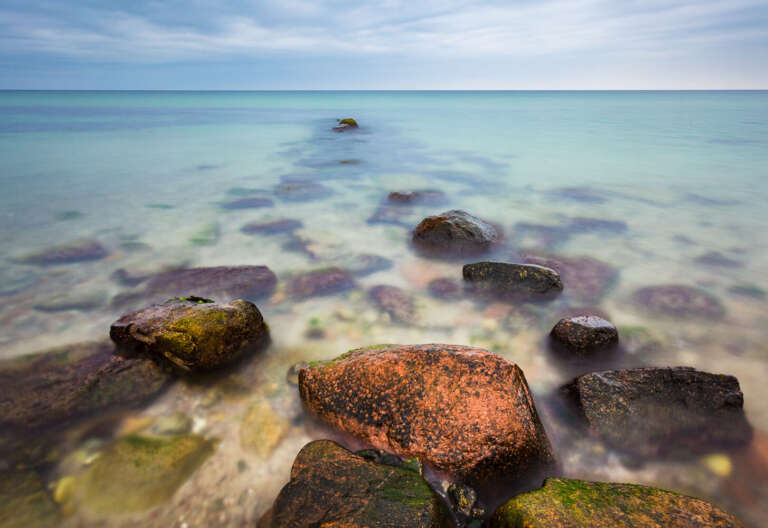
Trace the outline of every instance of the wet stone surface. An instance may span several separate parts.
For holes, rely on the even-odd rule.
[[[616,327],[608,321],[596,315],[581,315],[562,319],[554,326],[550,334],[552,341],[569,352],[579,356],[588,356],[603,352],[616,346],[620,340]]]
[[[515,264],[500,262],[478,262],[465,265],[462,271],[465,282],[470,290],[474,293],[498,297],[502,297],[532,294],[556,294],[563,290],[563,284],[558,273],[552,269],[541,266],[529,264]]]
[[[450,210],[435,216],[427,217],[418,224],[412,234],[412,240],[414,247],[428,256],[449,257],[457,257],[475,255],[486,252],[501,240],[501,234],[499,230],[489,223],[464,211],[458,210]]]

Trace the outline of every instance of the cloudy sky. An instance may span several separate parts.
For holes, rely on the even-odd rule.
[[[0,88],[93,89],[655,89],[768,88],[768,0],[376,0],[184,0],[0,0]]]

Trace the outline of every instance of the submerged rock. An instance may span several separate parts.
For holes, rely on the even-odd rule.
[[[59,265],[82,262],[100,260],[108,256],[108,252],[101,243],[96,240],[90,239],[85,239],[47,249],[22,257],[20,260],[25,263],[40,265]]]
[[[54,312],[72,310],[83,310],[81,311],[93,310],[101,307],[107,302],[107,292],[100,290],[93,291],[84,291],[74,292],[52,296],[35,304],[35,309],[47,312]]]
[[[583,481],[563,478],[546,478],[543,488],[518,495],[497,509],[489,524],[491,528],[636,528],[640,527],[675,528],[744,528],[740,521],[708,502],[661,489],[638,485]]]
[[[303,227],[303,223],[301,221],[292,219],[280,219],[282,220],[264,221],[252,222],[245,225],[241,228],[241,232],[252,235],[256,234],[267,235],[290,233]]]
[[[479,480],[489,477],[525,478],[552,466],[554,459],[549,441],[539,418],[522,371],[516,365],[482,349],[452,345],[385,345],[353,350],[331,361],[311,363],[299,372],[299,387],[302,400],[320,418],[338,429],[357,436],[377,448],[390,450],[404,458],[417,457],[439,469],[463,478]]]
[[[398,191],[390,192],[387,199],[389,203],[397,205],[435,204],[437,204],[445,201],[446,197],[442,191],[436,190],[422,190],[418,191]]]
[[[290,426],[287,420],[276,414],[269,403],[264,399],[251,405],[248,410],[241,424],[240,431],[240,442],[243,449],[253,452],[263,458],[268,457],[288,431]]]
[[[457,281],[450,278],[437,278],[430,281],[427,285],[428,292],[434,297],[442,299],[455,299],[460,297],[462,292],[462,285]]]
[[[598,218],[584,217],[576,217],[571,219],[568,228],[571,232],[578,233],[590,233],[594,232],[601,233],[620,234],[626,232],[628,228],[626,222],[615,220],[607,220]]]
[[[1,471],[0,476],[0,528],[53,528],[59,524],[59,516],[57,506],[49,495],[37,474],[29,471]]]
[[[278,197],[283,200],[297,202],[304,202],[313,200],[326,198],[334,194],[332,189],[318,183],[302,181],[289,181],[277,185],[275,192]]]
[[[695,259],[695,262],[704,265],[716,267],[735,268],[744,266],[743,262],[730,258],[719,252],[715,251],[711,251],[701,255]]]
[[[559,293],[563,288],[563,284],[558,273],[547,267],[529,264],[514,264],[499,262],[478,262],[462,266],[463,278],[473,292],[503,297],[513,295]]]
[[[398,207],[390,205],[381,205],[375,210],[371,217],[368,218],[367,223],[372,225],[377,224],[389,224],[404,227],[411,225],[407,220],[411,213],[411,208]]]
[[[755,285],[749,284],[737,284],[730,287],[728,291],[733,294],[760,299],[764,299],[767,295],[765,290]]]
[[[112,324],[109,337],[120,347],[164,360],[185,371],[210,370],[229,363],[266,342],[268,338],[268,331],[261,314],[256,306],[248,301],[237,300],[224,304],[194,297],[171,300],[161,305],[155,305],[124,315]]]
[[[696,317],[708,319],[720,319],[725,315],[725,310],[719,299],[704,291],[693,287],[682,285],[663,285],[642,288],[636,291],[632,298],[635,303],[655,314],[678,317]]]
[[[402,289],[394,286],[384,285],[380,285],[372,287],[368,294],[378,308],[387,313],[391,316],[393,320],[403,323],[412,323],[416,317],[416,313],[413,298]]]
[[[332,128],[333,131],[338,132],[343,132],[349,130],[358,129],[359,127],[355,119],[351,118],[344,118],[338,120],[338,124]]]
[[[585,315],[561,319],[555,326],[550,333],[552,339],[570,352],[580,356],[590,356],[604,351],[618,344],[619,338],[618,331],[614,325],[601,317],[593,315]]]
[[[379,271],[390,269],[393,265],[393,261],[387,258],[373,254],[361,253],[346,259],[345,263],[350,271],[355,275],[359,277],[366,276]]]
[[[593,191],[592,189],[583,187],[562,187],[551,190],[550,194],[559,198],[570,200],[582,203],[587,203],[594,204],[603,203],[607,201],[605,197]]]
[[[229,210],[251,209],[268,207],[272,207],[274,204],[272,200],[262,197],[252,197],[246,198],[239,199],[222,204],[222,208]]]
[[[597,303],[611,288],[617,281],[619,274],[617,269],[599,260],[588,256],[574,257],[550,256],[541,256],[527,255],[524,259],[525,263],[534,264],[551,268],[559,273],[566,288],[566,294],[587,303]]]
[[[349,271],[336,267],[331,267],[307,272],[295,275],[288,283],[287,289],[289,294],[296,298],[306,298],[318,296],[330,295],[351,289],[355,286],[355,279]]]
[[[582,375],[563,387],[562,392],[569,401],[575,404],[579,417],[584,420],[591,433],[617,449],[642,457],[704,453],[720,448],[745,446],[752,438],[752,429],[743,411],[743,396],[736,377],[697,371],[687,367],[661,368],[650,367],[598,372]]]
[[[309,528],[316,527],[363,528],[440,528],[446,519],[440,500],[418,473],[403,468],[375,463],[355,454],[328,440],[318,440],[308,444],[298,453],[291,470],[290,481],[281,491],[270,510],[259,520],[258,528]]]
[[[414,246],[425,253],[437,256],[455,256],[476,255],[487,251],[500,241],[501,235],[497,228],[488,223],[461,210],[452,210],[444,212],[439,215],[427,217],[419,223],[413,231],[412,238]]]
[[[119,440],[106,449],[84,473],[75,477],[75,500],[90,511],[101,514],[126,513],[144,511],[167,502],[184,482],[196,471],[215,450],[216,442],[197,435],[190,435],[158,438],[136,435],[130,435]]]

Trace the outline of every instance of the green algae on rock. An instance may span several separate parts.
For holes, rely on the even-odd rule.
[[[548,478],[541,489],[518,495],[497,509],[489,523],[490,528],[702,528],[743,528],[742,523],[732,516],[706,501],[661,489],[638,485],[583,481],[563,478]]]
[[[191,435],[157,438],[138,435],[131,435],[118,440],[104,451],[89,468],[75,478],[74,500],[86,509],[99,514],[122,513],[143,511],[162,504],[169,500],[183,483],[197,470],[214,451],[217,442],[198,435]]]
[[[336,132],[343,132],[348,130],[357,129],[360,127],[354,118],[344,118],[338,120],[337,124],[331,129]]]
[[[317,440],[304,446],[294,461],[289,482],[280,492],[272,507],[259,521],[258,528],[310,528],[319,526],[341,528],[439,528],[446,519],[446,513],[439,498],[418,473],[401,467],[378,464],[355,454],[328,440]]]
[[[516,264],[500,262],[478,262],[464,265],[462,271],[464,279],[472,290],[477,293],[499,296],[526,294],[541,294],[556,293],[562,291],[563,285],[559,275],[556,271],[546,267],[532,264]]]
[[[276,414],[267,400],[260,400],[250,406],[240,426],[240,442],[243,449],[253,452],[263,458],[269,456],[285,435],[290,428],[290,424],[286,419]]]
[[[125,315],[113,323],[110,330],[110,337],[120,347],[166,360],[183,371],[199,371],[217,368],[233,361],[262,344],[268,339],[268,329],[257,307],[248,301],[236,300],[226,304],[203,302],[197,302],[196,297],[186,297],[171,300],[161,305],[155,305]]]
[[[45,489],[40,479],[36,473],[29,471],[1,471],[0,476],[0,528],[52,528],[58,524],[59,514],[56,505]]]

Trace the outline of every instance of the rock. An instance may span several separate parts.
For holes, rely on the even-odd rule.
[[[84,216],[82,212],[75,210],[68,210],[64,211],[59,211],[54,214],[54,219],[57,221],[69,221],[78,219]]]
[[[585,217],[576,217],[571,219],[568,228],[571,232],[578,233],[589,233],[596,232],[601,233],[620,234],[626,232],[628,228],[627,224],[622,221]]]
[[[161,305],[155,305],[124,315],[112,324],[109,337],[121,348],[148,355],[161,360],[166,360],[183,371],[200,371],[213,369],[232,362],[248,352],[264,344],[268,338],[268,331],[261,314],[256,306],[248,301],[236,300],[226,304],[222,304],[194,297],[169,300]]]
[[[519,479],[551,466],[554,460],[549,441],[539,419],[523,373],[516,365],[482,349],[452,345],[379,346],[353,350],[331,361],[311,363],[299,372],[299,387],[302,400],[321,419],[340,430],[357,436],[376,448],[389,450],[404,458],[417,457],[438,469],[463,478],[478,480],[499,475]]]
[[[266,235],[270,235],[286,233],[291,233],[294,231],[303,227],[303,223],[300,220],[286,219],[280,220],[251,222],[245,225],[241,228],[241,232],[251,235],[257,234]]]
[[[349,130],[358,129],[359,127],[355,119],[351,118],[345,118],[338,120],[338,124],[332,128],[333,131],[338,132],[343,132]]]
[[[465,525],[472,520],[477,520],[481,522],[485,513],[484,509],[477,506],[478,496],[476,491],[467,485],[460,483],[451,483],[447,489],[447,494],[452,508],[458,520]]]
[[[286,434],[290,427],[287,420],[277,415],[267,401],[262,400],[250,406],[242,422],[240,429],[240,442],[243,449],[253,452],[263,458],[268,457]]]
[[[251,209],[269,207],[274,206],[273,201],[267,198],[259,197],[251,197],[249,198],[243,198],[224,203],[221,208],[229,210]]]
[[[351,289],[355,286],[355,281],[351,273],[346,270],[336,267],[330,267],[295,275],[289,282],[287,288],[289,294],[296,298],[306,298],[318,296],[330,295]]]
[[[329,440],[318,440],[305,445],[294,461],[289,482],[281,491],[271,508],[258,523],[258,528],[310,528],[314,527],[363,528],[439,528],[446,519],[440,500],[418,473],[405,469],[376,463],[354,454]]]
[[[437,190],[421,190],[419,191],[398,191],[390,192],[388,196],[387,201],[392,204],[399,205],[434,204],[438,204],[444,202],[446,197],[444,192]]]
[[[39,477],[35,473],[28,471],[17,472],[13,471],[2,471],[0,475],[0,528],[52,528],[59,525],[59,515],[56,505],[45,489]]]
[[[752,437],[752,429],[745,416],[743,408],[743,396],[736,377],[697,371],[687,367],[661,368],[650,367],[598,372],[582,375],[560,389],[566,398],[575,405],[579,416],[584,420],[590,432],[618,450],[642,457],[695,454],[710,452],[719,448],[732,448],[747,445]]]
[[[397,287],[386,285],[379,285],[372,287],[368,294],[378,308],[390,315],[394,321],[411,324],[416,317],[416,313],[413,298],[403,290]]]
[[[740,521],[708,502],[661,489],[638,485],[583,481],[563,478],[547,478],[541,489],[518,495],[497,509],[489,523],[490,528],[634,528],[638,527],[679,528],[744,528]]]
[[[21,262],[38,265],[59,265],[82,262],[100,260],[108,256],[108,251],[97,240],[89,239],[85,239],[43,250],[26,256],[21,259]]]
[[[582,203],[587,203],[594,204],[603,203],[607,201],[605,197],[595,193],[592,189],[576,187],[564,187],[560,188],[554,189],[549,193],[559,198],[570,200]]]
[[[84,311],[93,310],[104,306],[107,300],[107,294],[105,291],[97,290],[95,291],[81,291],[55,295],[35,304],[34,308],[41,311],[50,312],[73,310],[79,310]]]
[[[117,296],[112,300],[115,306],[135,306],[139,303],[161,302],[169,298],[185,296],[192,292],[201,297],[230,299],[239,298],[253,301],[267,297],[274,293],[277,282],[277,276],[266,266],[218,266],[170,270],[152,275],[142,290]]]
[[[514,264],[499,262],[478,262],[462,266],[463,277],[469,288],[475,293],[488,294],[499,297],[532,294],[556,294],[563,290],[563,284],[558,273],[547,267],[529,264]]]
[[[427,217],[414,229],[412,237],[413,243],[416,248],[428,254],[438,256],[463,256],[480,254],[489,250],[501,240],[501,234],[494,226],[461,210],[450,210],[435,216]]]
[[[277,197],[283,200],[295,202],[303,202],[326,198],[334,194],[332,189],[318,183],[302,181],[290,181],[279,184],[275,190]]]
[[[766,297],[766,291],[759,287],[755,285],[749,284],[738,284],[730,287],[728,290],[730,293],[742,296],[750,297],[758,299],[762,299]]]
[[[515,237],[519,244],[544,249],[552,249],[566,242],[570,239],[572,232],[566,227],[558,225],[546,225],[523,222],[519,222],[514,225]]]
[[[193,422],[191,418],[182,412],[176,412],[170,415],[158,417],[154,422],[150,430],[152,434],[162,436],[175,436],[187,434],[192,431]]]
[[[388,205],[383,205],[378,207],[370,218],[368,218],[367,223],[372,225],[377,224],[389,224],[404,227],[406,227],[410,225],[407,219],[411,210],[408,208],[399,207]]]
[[[683,285],[662,285],[642,288],[636,291],[632,297],[634,302],[652,313],[667,316],[712,319],[721,319],[726,312],[720,301],[715,297],[699,289]]]
[[[711,251],[706,253],[705,253],[694,259],[695,262],[701,264],[714,267],[721,267],[732,268],[743,267],[744,264],[740,261],[732,259],[717,251]]]
[[[89,510],[101,514],[115,514],[144,511],[167,502],[177,490],[203,463],[215,450],[216,442],[197,435],[190,435],[158,438],[136,435],[129,435],[119,440],[106,449],[84,473],[75,477],[74,492],[75,500]]]
[[[570,352],[580,356],[590,356],[610,348],[618,344],[619,338],[616,327],[608,321],[595,315],[585,315],[562,319],[555,325],[550,334],[551,338]]]
[[[327,261],[338,258],[342,251],[343,241],[337,236],[332,233],[325,231],[313,231],[306,229],[300,229],[291,234],[289,240],[281,247],[287,251],[294,251],[302,253],[314,260],[318,260]]]
[[[525,255],[523,262],[548,267],[558,272],[566,286],[566,294],[586,303],[597,303],[610,289],[616,283],[619,273],[617,269],[599,260],[587,256],[575,257],[549,256],[541,256]]]
[[[364,253],[355,255],[345,260],[345,263],[350,272],[359,277],[366,276],[376,272],[389,269],[393,266],[393,262],[389,259],[378,255]]]
[[[219,224],[214,221],[201,226],[198,230],[192,233],[188,239],[188,242],[193,245],[202,246],[211,246],[217,244],[220,234]]]
[[[458,281],[450,278],[437,278],[430,281],[427,286],[428,292],[434,297],[442,299],[456,299],[461,297],[462,287]]]

